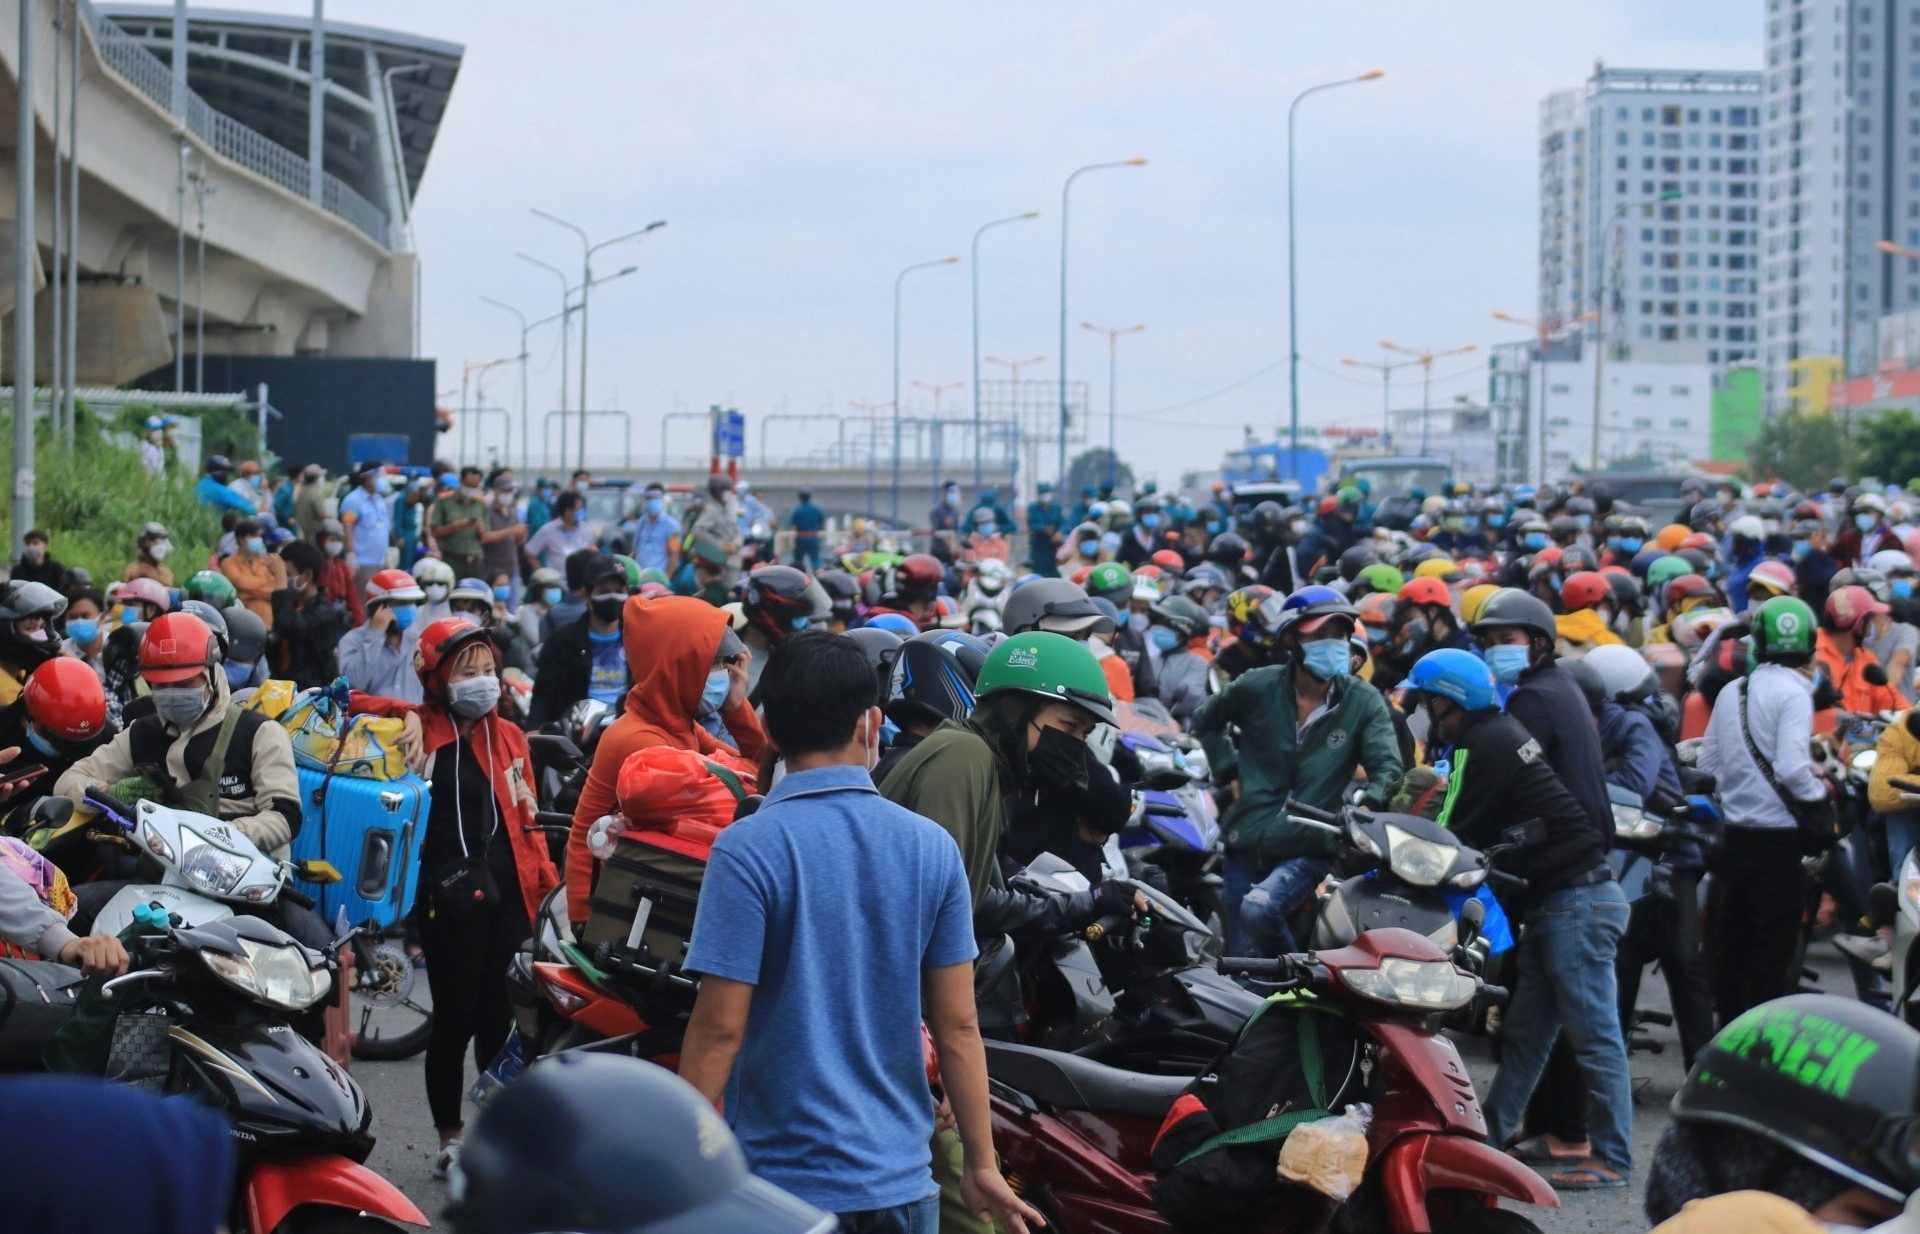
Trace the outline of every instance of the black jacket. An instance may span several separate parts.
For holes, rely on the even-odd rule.
[[[535,729],[562,718],[569,707],[587,697],[591,686],[593,649],[590,637],[590,615],[583,615],[575,622],[555,629],[541,648],[526,727]]]
[[[270,661],[275,675],[292,681],[301,689],[329,684],[339,673],[337,647],[348,626],[348,615],[338,603],[319,593],[300,605],[298,593],[289,588],[274,592],[271,598],[275,652]]]
[[[1484,850],[1503,843],[1515,846],[1496,858],[1498,868],[1528,880],[1528,899],[1534,901],[1605,861],[1606,847],[1589,823],[1586,810],[1551,768],[1539,741],[1511,715],[1490,711],[1469,714],[1451,753],[1452,775],[1439,821],[1471,846]],[[1524,828],[1524,837],[1508,832]]]
[[[1556,660],[1526,673],[1506,702],[1506,712],[1540,743],[1546,762],[1585,811],[1606,852],[1611,847],[1613,829],[1604,758],[1597,727],[1578,683]]]

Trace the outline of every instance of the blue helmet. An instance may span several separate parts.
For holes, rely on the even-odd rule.
[[[1333,588],[1322,585],[1307,585],[1287,595],[1276,593],[1262,601],[1259,611],[1263,624],[1277,635],[1283,634],[1301,620],[1329,616],[1342,616],[1358,624],[1358,611],[1348,599]]]
[[[871,617],[866,623],[867,627],[888,631],[904,638],[911,638],[919,633],[919,628],[911,618],[895,613],[883,613]]]
[[[1403,683],[1406,688],[1447,698],[1469,711],[1497,710],[1499,703],[1492,671],[1484,661],[1471,652],[1455,647],[1428,652],[1416,662]]]

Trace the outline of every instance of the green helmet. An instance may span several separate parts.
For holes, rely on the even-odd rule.
[[[1173,629],[1184,642],[1197,637],[1209,628],[1210,623],[1208,615],[1197,603],[1183,596],[1172,596],[1161,600],[1152,607],[1152,621]]]
[[[1677,1122],[1728,1126],[1764,1137],[1817,1166],[1895,1202],[1903,1201],[1920,1183],[1909,1148],[1916,1124],[1916,1100],[1920,1098],[1920,1034],[1893,1016],[1852,999],[1829,995],[1792,995],[1757,1006],[1737,1017],[1704,1047],[1670,1108]]]
[[[630,585],[636,588],[650,582],[665,586],[670,585],[670,579],[664,571],[654,568],[644,568],[639,571],[638,582]]]
[[[1075,704],[1107,723],[1116,723],[1105,675],[1091,652],[1082,644],[1061,634],[1035,630],[1006,638],[990,651],[975,681],[975,696],[980,699],[1001,691],[1017,691]]]
[[[1678,577],[1694,572],[1691,563],[1685,559],[1676,555],[1668,555],[1656,559],[1649,564],[1646,574],[1646,589],[1649,595],[1658,596],[1662,594],[1667,583]]]
[[[1371,590],[1390,593],[1397,595],[1406,581],[1401,571],[1389,564],[1382,562],[1377,562],[1361,568],[1357,576],[1357,581],[1365,583]]]
[[[222,574],[213,570],[201,570],[188,577],[184,587],[184,598],[203,601],[223,610],[233,606],[237,601],[237,594],[231,582]]]
[[[630,593],[637,591],[643,581],[642,570],[637,560],[629,556],[618,554],[612,554],[613,559],[620,564],[624,572],[627,586]]]
[[[1131,598],[1132,574],[1128,567],[1122,563],[1114,561],[1100,563],[1092,567],[1083,586],[1090,596],[1103,596],[1123,607]]]
[[[1804,601],[1792,596],[1776,596],[1766,601],[1755,610],[1751,619],[1753,652],[1756,659],[1762,663],[1784,657],[1811,655],[1815,649],[1816,621],[1813,611]]]

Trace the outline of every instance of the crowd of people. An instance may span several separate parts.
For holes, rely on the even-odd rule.
[[[1567,1191],[1625,1187],[1634,1167],[1626,1024],[1642,965],[1660,959],[1690,1067],[1795,988],[1804,924],[1818,909],[1806,862],[1836,793],[1809,749],[1813,733],[1880,716],[1873,798],[1893,870],[1920,839],[1920,814],[1888,780],[1920,768],[1918,499],[1892,486],[1690,483],[1670,520],[1612,500],[1604,481],[1375,495],[1358,483],[1293,501],[1087,488],[1069,510],[1045,483],[1018,518],[988,489],[969,507],[951,484],[920,533],[831,518],[803,490],[781,515],[720,473],[686,501],[660,483],[626,487],[619,518],[589,519],[590,474],[526,483],[507,468],[288,467],[280,480],[214,456],[196,490],[226,530],[212,559],[180,563],[164,525],[138,528],[122,576],[105,583],[60,565],[53,537],[33,530],[0,593],[0,746],[18,746],[58,795],[155,775],[274,854],[284,850],[301,808],[286,733],[243,704],[268,679],[314,688],[345,678],[356,711],[402,719],[406,758],[432,785],[418,937],[436,1008],[424,1071],[444,1176],[458,1168],[465,1054],[489,1062],[510,1027],[504,975],[540,901],[564,879],[570,920],[588,919],[594,822],[615,810],[618,771],[637,750],[666,745],[754,768],[766,803],[715,842],[687,965],[704,976],[682,1056],[683,1075],[725,1110],[755,1171],[856,1229],[1020,1229],[1034,1217],[994,1166],[980,1037],[1004,1002],[973,977],[995,947],[1142,909],[1131,886],[1102,874],[1101,842],[1126,825],[1134,803],[1087,739],[1148,700],[1201,745],[1222,812],[1220,929],[1226,955],[1281,955],[1301,949],[1290,922],[1333,869],[1332,848],[1289,808],[1364,805],[1430,815],[1524,884],[1501,894],[1520,937],[1499,1069],[1485,1103],[1490,1136]],[[1612,862],[1614,789],[1652,804],[1716,793],[1727,822],[1711,843],[1665,854],[1674,887],[1665,919],[1635,930]],[[610,711],[560,864],[537,841],[526,731],[554,727],[584,700]],[[0,935],[36,952],[112,972],[126,957],[12,886],[0,865]],[[1712,1137],[1681,1118],[1654,1168],[1648,1215],[1662,1222],[1714,1189],[1676,1166]],[[1846,1192],[1855,1223],[1891,1217],[1917,1177],[1911,1156]],[[1087,873],[1088,891],[1052,896],[1008,875],[1044,851]],[[936,1134],[918,1043],[926,1022],[951,1111]],[[1887,938],[1856,922],[1841,941],[1861,964],[1887,966]],[[1920,1061],[1919,1035],[1883,1015],[1865,1031]],[[1735,1125],[1799,1152],[1758,1113]],[[1874,1097],[1918,1118],[1913,1086]],[[1742,1187],[1807,1198],[1754,1171]]]

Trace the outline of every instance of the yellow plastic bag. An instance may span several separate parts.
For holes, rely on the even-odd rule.
[[[261,684],[245,704],[246,709],[263,713],[270,718],[279,719],[293,706],[298,693],[293,682],[282,680],[269,680]]]

